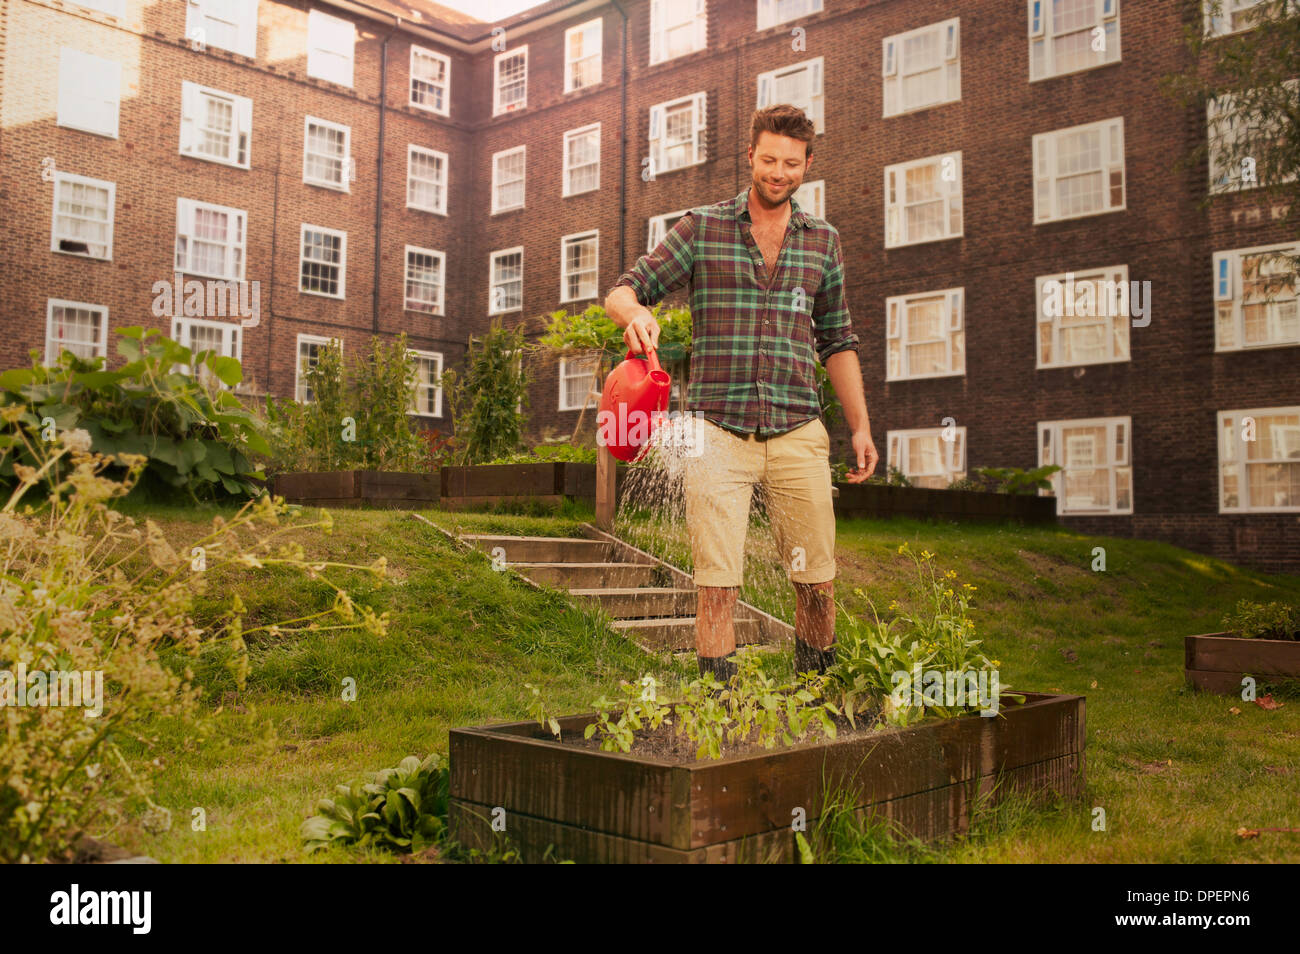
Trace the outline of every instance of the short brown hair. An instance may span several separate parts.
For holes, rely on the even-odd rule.
[[[814,141],[816,133],[814,124],[801,108],[788,104],[778,104],[754,111],[751,128],[751,148],[755,148],[762,132],[769,132],[801,141],[806,144],[806,158],[812,155]]]

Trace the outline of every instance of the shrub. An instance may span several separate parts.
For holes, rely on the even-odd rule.
[[[335,845],[374,846],[405,852],[417,851],[445,840],[449,771],[445,762],[436,752],[421,761],[414,756],[405,757],[397,767],[380,770],[368,784],[357,781],[336,786],[336,797],[322,799],[317,803],[316,814],[307,819],[300,829],[308,853]]]
[[[1259,603],[1241,599],[1233,610],[1226,614],[1222,621],[1225,631],[1242,638],[1255,638],[1281,640],[1300,640],[1300,608],[1279,602]]]
[[[598,350],[609,356],[621,361],[627,353],[623,339],[624,331],[609,318],[603,306],[594,303],[579,314],[572,314],[564,310],[558,310],[550,314],[546,331],[538,340],[539,345],[557,351],[581,351]],[[658,354],[661,361],[677,360],[690,354],[692,343],[692,321],[689,307],[668,307],[661,302],[649,308],[660,326],[660,334]]]
[[[595,448],[577,446],[567,443],[536,445],[531,452],[506,455],[484,462],[490,464],[517,464],[563,462],[586,463],[596,463],[597,453]]]
[[[463,379],[453,371],[443,373],[443,387],[455,422],[457,451],[455,457],[458,464],[475,464],[515,453],[519,446],[525,418],[521,408],[528,406],[527,378],[523,369],[522,354],[525,344],[522,328],[505,329],[498,320],[482,338],[470,337]]]
[[[1051,475],[1062,469],[1058,465],[1049,465],[1026,470],[1014,467],[1002,468],[985,467],[975,468],[972,472],[974,476],[1000,493],[1033,495],[1040,490],[1052,490]]]

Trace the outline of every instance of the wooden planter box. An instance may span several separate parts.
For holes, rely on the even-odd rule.
[[[454,729],[450,733],[450,822],[452,836],[467,845],[484,847],[492,843],[494,810],[510,840],[530,862],[540,859],[551,844],[558,858],[590,863],[790,861],[797,857],[792,824],[795,809],[804,809],[811,832],[826,788],[846,784],[859,810],[884,814],[921,839],[936,840],[967,830],[974,801],[1002,780],[996,794],[1012,789],[1081,797],[1085,772],[1085,699],[1081,696],[1026,693],[1023,706],[1005,697],[999,717],[973,715],[860,736],[690,763],[632,754],[611,753],[558,742],[534,722]],[[579,715],[559,720],[564,734],[578,738],[595,716]]]
[[[1185,636],[1185,679],[1194,689],[1228,695],[1240,695],[1243,689],[1242,678],[1248,675],[1254,677],[1258,684],[1300,679],[1300,641],[1241,638],[1220,634]]]
[[[885,518],[894,516],[933,517],[958,521],[1019,520],[1028,523],[1051,523],[1056,521],[1056,498],[1033,495],[1004,494],[978,491],[935,489],[882,485],[837,483],[839,493],[835,503],[836,516]]]
[[[532,502],[546,504],[559,504],[567,500],[587,500],[594,503],[596,495],[596,464],[552,461],[551,463],[454,466],[441,468],[441,492],[442,506],[448,509],[461,509],[517,502]],[[626,473],[626,467],[617,471],[617,484],[621,489]]]
[[[334,472],[303,472],[278,475],[271,480],[271,493],[284,496],[287,502],[318,506],[341,507],[415,508],[437,506],[440,499],[438,473],[412,473],[369,471],[338,471]]]

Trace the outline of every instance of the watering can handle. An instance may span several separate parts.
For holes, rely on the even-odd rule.
[[[657,371],[661,370],[661,366],[654,349],[648,349],[645,354],[649,367],[650,371]],[[630,349],[627,353],[626,360],[631,360],[636,356]]]

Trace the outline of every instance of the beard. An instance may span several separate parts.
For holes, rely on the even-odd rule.
[[[753,181],[753,185],[757,192],[767,201],[773,204],[779,204],[789,200],[798,188],[798,184],[788,180],[785,186],[779,189],[766,183],[760,178],[756,177]]]

